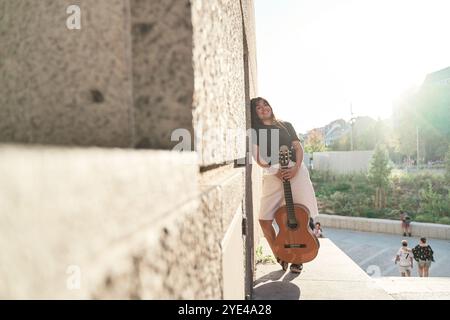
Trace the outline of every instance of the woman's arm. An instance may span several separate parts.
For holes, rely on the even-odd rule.
[[[296,165],[299,169],[300,168],[303,160],[304,155],[304,151],[300,141],[296,140],[292,142],[296,155]]]
[[[260,166],[263,168],[270,169],[268,170],[269,174],[272,174],[276,176],[281,180],[283,179],[282,176],[281,170],[270,166],[264,159],[260,158],[259,153],[259,146],[255,145],[254,144],[252,149],[253,153],[253,158],[255,159],[259,166]]]
[[[270,166],[266,161],[265,163],[264,159],[261,159],[259,155],[259,146],[254,144],[253,147],[253,157],[260,166],[264,168],[269,168]]]
[[[300,142],[296,140],[292,142],[296,155],[296,163],[294,166],[287,169],[282,169],[281,171],[281,175],[285,180],[289,180],[295,177],[295,176],[298,172],[301,166],[303,159],[304,153],[303,148]]]

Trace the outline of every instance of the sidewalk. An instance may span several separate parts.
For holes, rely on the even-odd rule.
[[[328,300],[332,299],[347,300],[392,300],[393,298],[383,289],[329,239],[320,239],[321,246],[317,258],[311,262],[304,265],[303,271],[300,275],[291,273],[289,271],[283,272],[279,264],[258,264],[256,267],[256,280],[254,284],[254,300]],[[272,254],[265,238],[261,238],[261,243],[264,255]]]

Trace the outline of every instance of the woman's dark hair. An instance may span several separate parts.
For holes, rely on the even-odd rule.
[[[426,238],[425,237],[421,237],[420,240],[422,243],[426,243]]]
[[[273,109],[270,104],[267,100],[261,97],[257,97],[252,99],[251,100],[251,127],[256,130],[261,128],[263,127],[263,123],[262,122],[259,118],[256,111],[257,104],[262,101],[266,103],[271,108],[272,112],[272,118],[274,125],[278,127],[287,131],[288,132],[287,128],[285,126],[281,121],[276,118],[274,114]]]

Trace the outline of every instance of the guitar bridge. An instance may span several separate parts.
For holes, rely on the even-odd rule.
[[[306,244],[285,244],[284,247],[285,249],[296,248],[305,248],[307,247]]]

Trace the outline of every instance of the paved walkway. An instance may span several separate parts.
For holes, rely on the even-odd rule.
[[[399,276],[398,266],[394,264],[393,259],[401,245],[401,239],[407,239],[410,247],[416,246],[419,239],[416,237],[404,237],[401,235],[395,235],[354,231],[339,229],[324,228],[324,235],[331,240],[366,272],[373,277],[378,277]],[[450,241],[447,240],[427,239],[427,241],[433,249],[436,262],[431,265],[430,272],[430,277],[450,277]],[[412,276],[417,276],[417,265],[415,265]]]
[[[282,271],[279,264],[257,264],[256,269],[256,279],[253,292],[254,300],[327,300],[331,299],[342,300],[366,300],[419,299],[450,299],[450,277],[437,277],[421,278],[417,277],[405,278],[380,276],[381,273],[387,273],[394,263],[388,257],[387,262],[384,256],[391,256],[391,247],[396,251],[396,243],[400,240],[395,236],[387,236],[383,234],[369,234],[351,231],[327,229],[326,234],[329,238],[320,239],[321,246],[318,257],[311,262],[304,265],[303,271],[300,275]],[[430,240],[442,264],[436,264],[433,273],[444,272],[449,268],[445,265],[449,254],[449,242]],[[335,239],[352,254],[359,259],[360,263],[367,266],[368,273],[364,272],[352,259],[333,243],[331,237]],[[261,243],[264,255],[270,255],[271,251],[265,239],[261,238]],[[382,270],[381,261],[389,266]],[[377,277],[369,277],[369,273]],[[397,269],[394,264],[394,274]]]
[[[335,245],[328,239],[320,239],[321,246],[317,257],[311,262],[304,265],[304,269],[300,275],[282,271],[279,264],[258,264],[256,268],[256,276],[257,280],[254,284],[254,300],[263,300],[321,300],[332,299],[351,300],[364,299],[391,300],[393,298],[362,270],[346,255]],[[262,242],[264,255],[271,254],[270,249],[264,238],[261,238]]]

